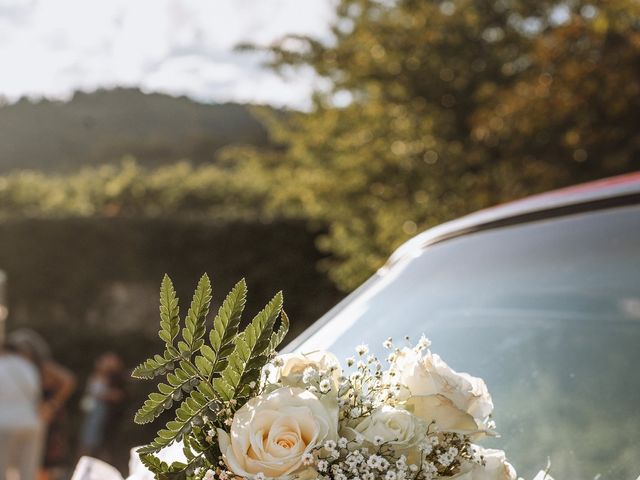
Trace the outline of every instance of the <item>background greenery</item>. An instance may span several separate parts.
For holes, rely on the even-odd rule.
[[[284,289],[293,332],[301,329],[374,272],[400,243],[426,228],[478,209],[550,189],[640,169],[640,4],[633,0],[556,1],[492,0],[342,0],[337,3],[332,42],[289,36],[270,48],[271,68],[311,68],[321,79],[310,112],[278,111],[267,106],[207,105],[159,94],[146,95],[134,89],[78,93],[69,103],[25,100],[0,107],[0,267],[9,272],[10,326],[30,325],[46,333],[61,360],[85,377],[93,355],[106,348],[117,349],[132,365],[152,350],[157,322],[157,287],[164,272],[171,274],[181,295],[191,290],[203,270],[212,274],[220,292],[245,274],[257,306],[278,289]]]

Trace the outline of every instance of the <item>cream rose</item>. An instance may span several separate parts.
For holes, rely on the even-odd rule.
[[[506,460],[505,454],[502,450],[489,449],[485,449],[478,447],[478,453],[482,455],[485,461],[484,465],[473,463],[467,463],[462,466],[463,472],[451,477],[452,479],[463,480],[517,480],[517,475],[515,470],[511,464]]]
[[[487,430],[488,417],[493,409],[493,403],[485,383],[482,379],[470,375],[466,373],[459,373],[450,368],[438,355],[429,352],[424,356],[412,349],[406,348],[398,353],[395,362],[395,368],[398,373],[398,382],[407,387],[408,391],[404,393],[405,400],[411,397],[437,395],[441,399],[440,403],[448,409],[452,406],[474,419],[478,430]],[[428,422],[433,419],[423,418]]]
[[[337,385],[337,380],[341,373],[339,361],[332,353],[324,351],[318,351],[305,354],[285,354],[276,358],[283,365],[277,369],[275,373],[275,381],[279,380],[283,386],[300,387],[304,387],[303,379],[306,371],[309,369],[316,372],[319,377],[331,379],[332,385]]]
[[[220,449],[227,466],[234,474],[248,478],[260,473],[269,478],[286,477],[301,473],[304,469],[302,458],[304,454],[310,452],[326,440],[337,440],[338,416],[325,406],[314,394],[299,388],[284,387],[267,394],[258,396],[250,400],[235,413],[229,434],[222,430],[218,430]]]
[[[417,417],[407,411],[389,406],[383,406],[373,412],[362,420],[353,430],[357,434],[359,434],[368,442],[375,445],[381,443],[391,446],[398,452],[403,452],[415,446],[425,433],[424,423]]]

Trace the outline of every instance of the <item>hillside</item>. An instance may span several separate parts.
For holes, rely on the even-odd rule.
[[[245,106],[236,104],[201,104],[183,97],[173,97],[161,94],[145,94],[135,89],[100,90],[93,93],[78,93],[68,102],[62,102],[45,100],[33,102],[24,99],[14,104],[0,107],[0,173],[18,169],[33,169],[48,172],[70,172],[79,167],[113,162],[128,154],[134,155],[143,166],[155,166],[187,158],[198,164],[212,160],[219,148],[229,144],[266,144],[267,138],[265,130]]]

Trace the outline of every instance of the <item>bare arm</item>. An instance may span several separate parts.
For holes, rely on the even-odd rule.
[[[76,385],[76,381],[75,377],[71,371],[59,364],[53,361],[47,361],[42,366],[43,384],[53,391],[52,396],[43,403],[41,411],[43,419],[48,422],[54,417],[56,412],[64,406],[75,389]]]

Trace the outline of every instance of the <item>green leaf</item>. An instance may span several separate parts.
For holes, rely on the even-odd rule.
[[[139,424],[145,424],[151,422],[166,410],[170,409],[174,404],[182,399],[185,392],[189,392],[198,380],[198,377],[191,372],[179,367],[175,369],[175,373],[168,373],[167,378],[168,384],[162,383],[158,383],[158,392],[152,392],[142,406],[135,414],[134,421]]]
[[[233,288],[227,296],[219,309],[214,321],[214,326],[210,333],[209,338],[211,345],[210,351],[202,352],[213,364],[213,370],[218,371],[222,370],[221,365],[222,360],[233,351],[233,339],[237,335],[242,313],[246,303],[246,299],[247,289],[245,280],[241,279]]]
[[[274,324],[282,309],[283,300],[282,293],[278,292],[265,308],[259,313],[254,318],[242,333],[236,337],[235,348],[229,357],[227,367],[221,372],[221,376],[213,380],[213,387],[221,398],[228,401],[235,398],[239,388],[243,386],[242,381],[264,365],[264,358],[259,361],[255,361],[269,348],[271,336],[273,335]]]
[[[182,331],[182,335],[184,340],[183,347],[179,342],[179,349],[184,354],[192,354],[201,347],[204,343],[202,339],[206,331],[206,316],[208,315],[212,292],[209,278],[206,273],[200,278],[185,320],[185,326]]]
[[[274,353],[285,338],[290,326],[290,322],[286,312],[282,310],[280,318],[280,325],[277,331],[273,333],[270,340],[269,349],[270,353]]]
[[[179,309],[178,304],[179,300],[176,295],[171,279],[165,274],[162,281],[160,291],[160,326],[159,337],[165,342],[167,346],[172,346],[175,339],[179,332]]]
[[[207,387],[206,382],[201,382],[181,404],[176,411],[176,418],[172,421],[168,422],[165,429],[161,429],[152,443],[139,449],[138,452],[142,454],[154,453],[179,440],[193,429],[192,423],[195,419],[207,413],[215,406],[217,399],[206,394],[211,391]]]
[[[179,357],[178,351],[172,348],[165,351],[163,356],[157,354],[136,367],[134,369],[132,373],[132,377],[142,379],[152,379],[159,375],[163,375],[172,370]]]

